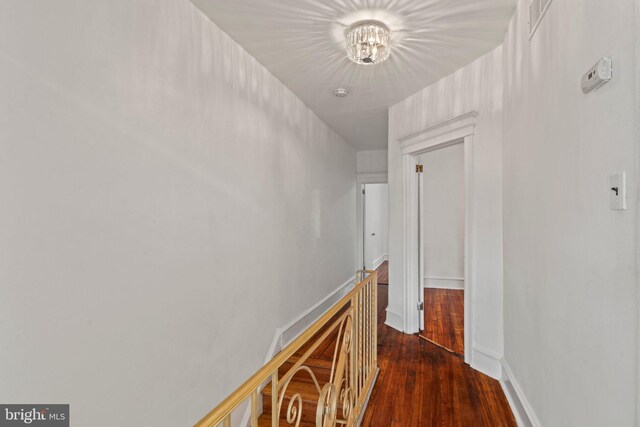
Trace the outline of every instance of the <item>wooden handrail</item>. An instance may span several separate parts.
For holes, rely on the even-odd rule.
[[[213,427],[225,420],[233,411],[254,393],[263,383],[272,378],[272,374],[278,369],[306,343],[326,325],[344,307],[352,301],[364,287],[372,281],[377,285],[377,272],[370,270],[358,271],[359,274],[368,274],[368,276],[355,285],[353,289],[344,296],[300,335],[282,350],[205,416],[195,424],[195,427]]]

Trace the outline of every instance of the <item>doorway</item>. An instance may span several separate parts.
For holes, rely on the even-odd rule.
[[[465,189],[464,268],[464,362],[473,366],[472,353],[472,340],[475,322],[474,297],[474,262],[476,249],[474,237],[476,233],[474,185],[474,137],[477,113],[472,111],[455,118],[407,135],[396,140],[401,147],[402,165],[402,209],[403,213],[402,234],[402,262],[400,275],[404,278],[404,290],[403,295],[404,309],[403,330],[407,333],[419,333],[424,317],[423,309],[424,297],[424,266],[419,229],[419,198],[418,187],[420,183],[420,174],[415,173],[420,155],[456,144],[463,144],[464,148]]]
[[[464,357],[465,229],[465,162],[463,141],[418,155],[418,225],[421,286],[419,290],[424,304],[423,316],[420,320],[420,336],[430,342],[460,357]]]
[[[363,269],[368,270],[386,270],[388,263],[388,184],[384,183],[372,183],[370,184],[362,184],[362,210],[363,216],[362,251]],[[386,275],[379,274],[379,283],[384,284],[388,283],[385,279]]]

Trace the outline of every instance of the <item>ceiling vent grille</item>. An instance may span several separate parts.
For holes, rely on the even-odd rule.
[[[552,1],[553,0],[531,0],[529,7],[529,28],[530,38],[532,37],[546,13]]]

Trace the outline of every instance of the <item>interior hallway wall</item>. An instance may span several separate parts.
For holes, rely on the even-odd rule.
[[[388,256],[388,184],[366,184],[365,209],[365,265],[367,269],[376,269]]]
[[[0,403],[50,402],[71,404],[72,425],[106,427],[135,425],[174,426],[192,425],[260,366],[276,330],[353,276],[355,261],[356,152],[265,69],[186,0],[43,1],[25,0],[0,2],[0,190],[4,202],[0,214]]]
[[[357,170],[358,174],[386,173],[388,169],[388,150],[384,149],[385,150],[375,150],[357,151]]]
[[[502,354],[502,210],[501,163],[502,113],[502,48],[498,47],[479,59],[390,108],[389,137],[389,301],[387,323],[399,329],[404,329],[404,274],[403,269],[404,237],[402,156],[398,139],[474,111],[478,113],[473,145],[474,165],[474,201],[476,208],[474,215],[476,235],[472,268],[473,328],[472,365],[494,376],[499,376],[501,371],[499,360]]]
[[[440,288],[464,289],[465,189],[464,144],[460,143],[420,155],[423,166],[422,212],[424,260],[424,268],[425,272],[424,283],[425,287]]]
[[[505,359],[541,426],[637,426],[637,360],[637,190],[636,75],[636,0],[606,1],[554,0],[531,41],[528,32],[528,1],[522,0],[510,25],[504,45],[504,126],[503,147]],[[597,60],[606,55],[613,58],[613,79],[599,90],[586,95],[581,92],[580,78]],[[627,171],[628,209],[622,212],[609,209],[609,173]]]

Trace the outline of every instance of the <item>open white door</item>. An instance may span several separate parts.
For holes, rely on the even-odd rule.
[[[419,332],[423,332],[425,319],[424,312],[424,273],[425,269],[424,260],[424,233],[423,214],[424,210],[423,181],[424,172],[421,157],[418,157],[417,161],[416,176],[417,174],[418,220],[418,290],[418,316]]]
[[[361,195],[362,217],[362,236],[361,240],[362,244],[362,271],[367,269],[367,234],[367,228],[366,205],[366,185],[362,184],[361,187]]]

